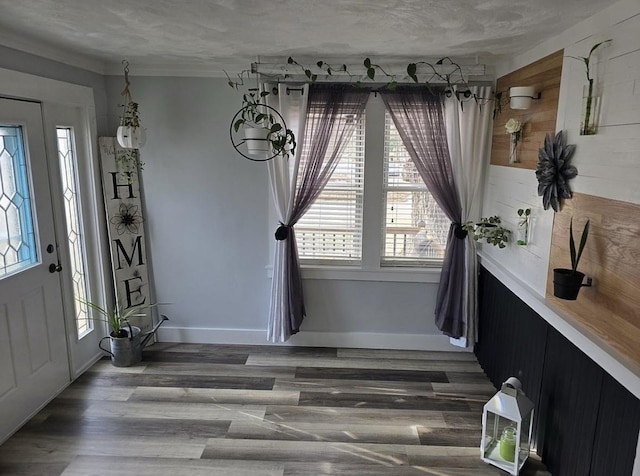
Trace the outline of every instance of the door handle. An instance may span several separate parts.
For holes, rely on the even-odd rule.
[[[58,264],[53,263],[49,265],[49,271],[50,273],[61,272],[62,270],[62,266],[59,262]]]

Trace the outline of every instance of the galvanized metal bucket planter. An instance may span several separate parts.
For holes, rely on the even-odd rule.
[[[119,337],[107,336],[102,339],[99,344],[100,349],[110,354],[112,364],[117,367],[127,367],[132,365],[141,361],[142,357],[142,349],[140,336],[141,334],[141,329],[135,326],[131,326],[125,329],[129,335],[125,337]],[[110,339],[110,351],[102,346],[102,342],[106,339]]]
[[[110,354],[112,364],[117,367],[127,367],[136,364],[142,360],[142,350],[164,321],[168,320],[167,316],[162,316],[162,318],[151,331],[142,334],[141,329],[135,326],[127,326],[123,328],[128,335],[124,337],[115,337],[111,335],[105,337],[100,340],[99,345],[100,349]],[[110,339],[110,349],[102,348],[102,344],[105,339]]]

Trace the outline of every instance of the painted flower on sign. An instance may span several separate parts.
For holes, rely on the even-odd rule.
[[[138,212],[138,206],[130,204],[122,203],[120,205],[118,214],[109,220],[115,227],[118,235],[122,235],[126,231],[131,234],[138,234],[140,225],[144,220],[142,216]]]

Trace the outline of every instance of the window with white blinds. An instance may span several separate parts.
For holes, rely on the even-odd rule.
[[[345,145],[338,160],[335,170],[328,183],[310,208],[294,227],[300,259],[307,263],[348,264],[356,264],[360,262],[362,253],[362,229],[364,178],[364,158],[365,119],[363,113],[351,138]],[[329,144],[328,151],[332,150],[334,144]]]
[[[383,196],[384,210],[383,231],[383,240],[381,265],[441,265],[443,258],[450,224],[449,220],[428,191],[406,149],[389,113],[385,113]]]

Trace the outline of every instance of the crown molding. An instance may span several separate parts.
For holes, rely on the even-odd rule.
[[[130,74],[133,76],[155,76],[178,77],[201,77],[226,78],[225,71],[235,72],[239,69],[238,64],[227,62],[228,63],[212,61],[210,64],[203,64],[195,61],[191,63],[185,62],[178,64],[138,62],[135,58],[128,59],[130,66]],[[123,73],[123,67],[121,62],[107,62],[105,66],[103,74],[121,76]]]
[[[94,57],[64,49],[23,35],[12,32],[6,29],[0,29],[0,45],[30,54],[99,74],[105,74],[105,62]]]

